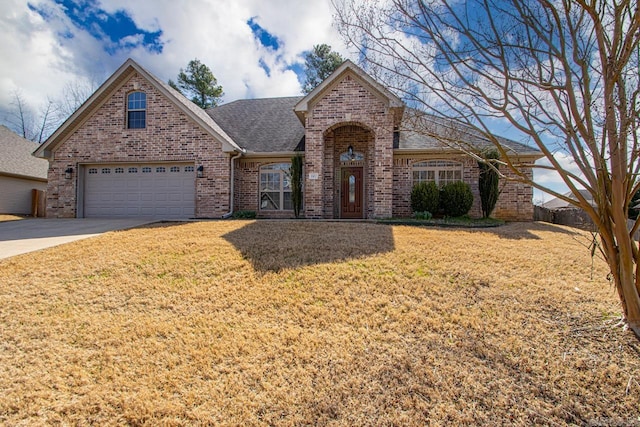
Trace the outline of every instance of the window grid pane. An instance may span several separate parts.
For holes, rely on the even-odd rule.
[[[293,210],[293,204],[291,198],[291,190],[290,169],[291,165],[288,163],[273,164],[265,165],[260,168],[260,210]]]
[[[462,164],[457,162],[441,160],[431,160],[414,163],[412,174],[414,184],[422,182],[428,182],[433,181],[439,186],[462,180]]]

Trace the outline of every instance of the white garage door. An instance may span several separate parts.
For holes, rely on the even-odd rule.
[[[195,207],[195,178],[194,165],[186,163],[157,163],[152,164],[112,164],[86,165],[84,169],[84,217],[141,217],[174,219],[194,217]]]

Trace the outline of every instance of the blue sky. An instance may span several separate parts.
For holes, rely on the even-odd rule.
[[[31,108],[38,109],[49,99],[59,98],[65,85],[76,83],[98,86],[130,56],[163,80],[175,79],[179,69],[196,57],[208,65],[224,89],[224,102],[245,98],[300,95],[304,60],[302,55],[316,44],[326,43],[346,57],[351,57],[332,24],[333,12],[330,0],[313,0],[313,8],[308,1],[292,0],[192,0],[181,2],[173,0],[134,1],[126,0],[4,0],[0,14],[0,81],[0,116],[10,109],[14,93],[18,90]],[[547,174],[537,174],[535,179],[556,186],[555,179]],[[536,191],[535,200],[550,199]]]

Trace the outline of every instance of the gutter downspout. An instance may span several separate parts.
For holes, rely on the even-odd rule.
[[[234,211],[234,190],[235,184],[234,180],[235,160],[239,158],[244,154],[245,150],[241,150],[238,154],[230,158],[231,165],[230,170],[231,168],[230,179],[230,211],[222,216],[223,219],[226,219],[232,216]]]

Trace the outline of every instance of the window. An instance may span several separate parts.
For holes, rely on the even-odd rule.
[[[132,92],[127,97],[127,127],[130,129],[141,129],[146,127],[146,94],[143,92]]]
[[[117,174],[120,174],[124,173],[124,168],[119,167],[115,169],[115,173]]]
[[[111,169],[109,168],[102,168],[101,173],[104,174],[109,174],[111,173]]]
[[[267,165],[260,168],[260,210],[292,210],[293,208],[291,197],[291,190],[290,175],[289,171],[290,167],[290,163],[275,164]]]
[[[194,166],[185,166],[185,167],[184,171],[187,172],[194,172]]]
[[[171,166],[170,168],[170,172],[180,172],[180,167],[178,166]]]
[[[98,172],[97,168],[90,168],[88,171],[89,174],[97,174]]]
[[[156,173],[165,173],[166,171],[165,167],[157,167],[156,169]]]
[[[138,173],[138,168],[136,167],[132,167],[128,168],[128,173]]]
[[[462,164],[457,162],[440,160],[433,160],[431,161],[424,161],[413,164],[413,183],[426,182],[433,181],[439,186],[462,180]]]
[[[142,173],[151,173],[152,171],[151,167],[143,167],[142,169]]]
[[[356,152],[348,153],[350,152],[345,152],[340,154],[339,158],[340,162],[359,161],[365,160],[364,159],[364,154],[360,152]]]

